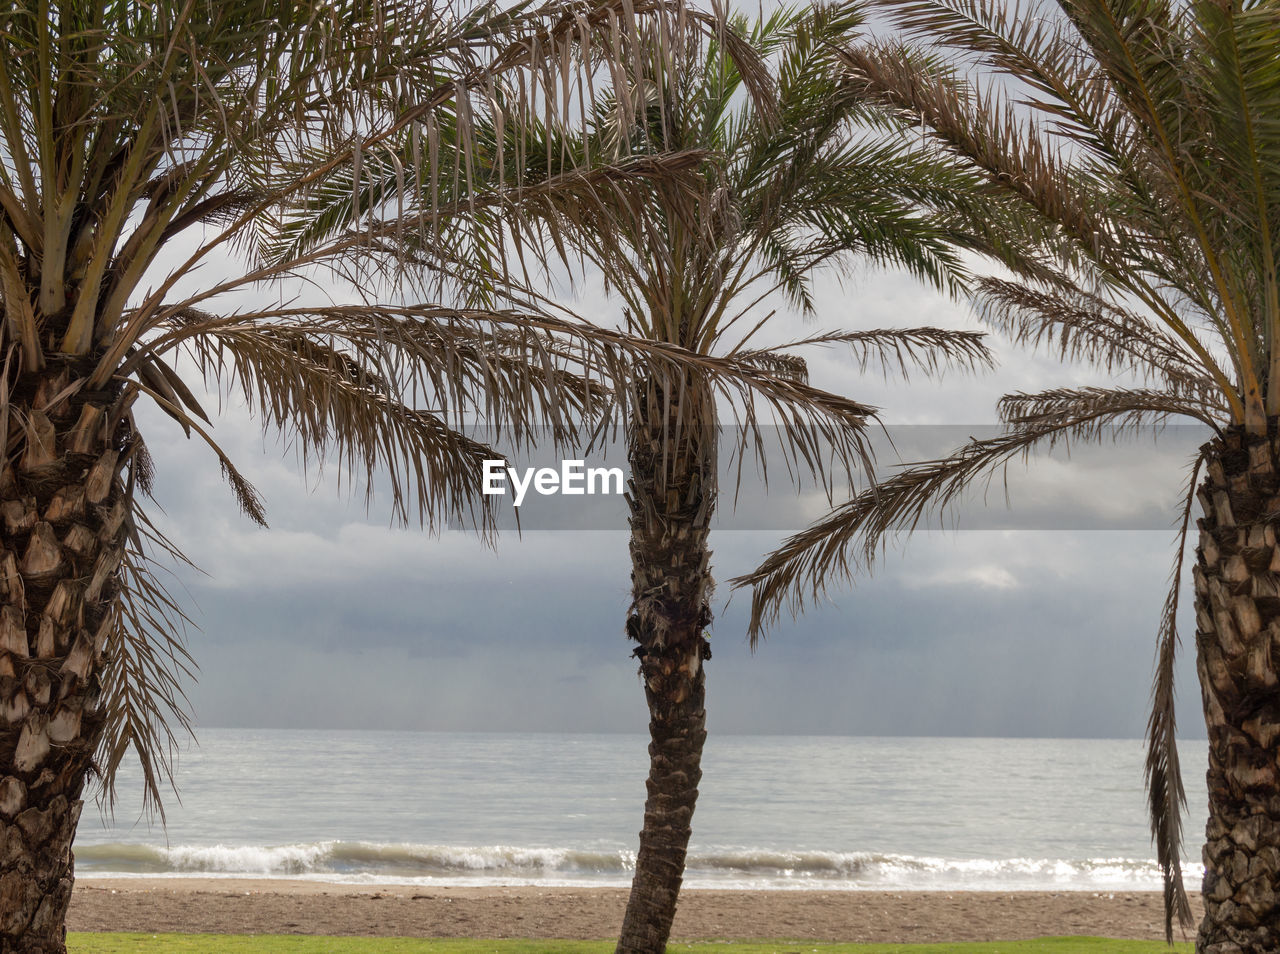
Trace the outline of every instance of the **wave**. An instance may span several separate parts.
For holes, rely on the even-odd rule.
[[[219,876],[296,877],[343,881],[515,884],[531,882],[569,884],[621,884],[629,880],[636,859],[633,850],[498,846],[452,846],[325,841],[271,846],[214,844],[169,846],[117,843],[77,846],[75,855],[80,873],[100,876],[157,874]],[[832,888],[958,889],[1157,889],[1161,884],[1159,869],[1154,860],[1126,858],[1054,859],[954,859],[858,852],[787,851],[713,847],[689,852],[685,881],[692,886]],[[1188,864],[1186,876],[1193,880],[1198,873]]]
[[[329,841],[275,846],[216,845],[163,847],[115,843],[77,847],[76,857],[79,868],[91,872],[244,874],[285,876],[309,874],[387,873],[392,874],[441,875],[472,872],[506,872],[532,874],[559,871],[592,874],[628,873],[634,866],[634,853],[623,851],[610,853],[548,848],[525,848],[505,846],[467,847]]]

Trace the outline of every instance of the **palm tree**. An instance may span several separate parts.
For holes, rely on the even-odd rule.
[[[626,60],[638,22],[724,35],[719,19],[667,1],[448,6],[364,0],[334,3],[185,0],[151,4],[22,0],[0,11],[0,418],[5,449],[0,488],[0,950],[48,954],[65,950],[64,919],[73,881],[72,843],[88,775],[102,775],[109,799],[116,768],[131,748],[141,760],[147,799],[156,806],[176,730],[186,725],[179,682],[190,662],[181,640],[182,611],[151,574],[152,556],[178,555],[138,505],[150,488],[154,466],[133,414],[137,401],[151,401],[211,449],[246,515],[262,523],[262,502],[215,442],[198,394],[204,384],[237,394],[310,461],[328,457],[353,478],[389,477],[400,519],[465,521],[487,533],[493,527],[480,490],[481,461],[495,454],[461,428],[478,415],[504,424],[519,444],[539,422],[569,441],[599,389],[623,391],[638,358],[659,378],[686,360],[674,349],[654,349],[547,312],[521,288],[503,255],[526,218],[542,223],[589,217],[603,194],[616,203],[634,181],[677,179],[691,157],[648,156],[585,170],[553,168],[534,185],[511,177],[477,129],[531,130],[535,105],[571,123],[577,76],[599,83],[602,50]],[[754,370],[699,358],[701,373],[749,378],[765,397],[786,389]],[[321,304],[308,304],[303,291],[319,281]]]
[[[645,202],[620,205],[604,221],[570,229],[565,236],[601,271],[607,290],[621,302],[628,334],[702,355],[718,355],[760,368],[796,388],[793,404],[775,403],[780,440],[794,472],[830,477],[821,460],[834,449],[835,469],[851,472],[864,462],[863,430],[873,409],[833,396],[824,398],[827,414],[819,419],[796,411],[817,397],[793,348],[811,344],[847,344],[864,358],[934,371],[945,365],[973,366],[988,360],[979,334],[928,329],[832,332],[774,348],[755,343],[770,314],[760,303],[776,292],[804,311],[812,313],[811,280],[821,266],[847,266],[857,253],[944,286],[960,275],[955,249],[966,237],[951,227],[950,198],[974,192],[976,179],[959,189],[951,165],[923,163],[907,137],[854,135],[860,106],[836,86],[834,49],[853,35],[862,19],[851,5],[781,9],[753,27],[739,26],[777,74],[773,90],[744,90],[744,75],[714,36],[672,41],[650,34],[653,63],[599,101],[592,136],[554,143],[551,153],[576,155],[585,168],[602,155],[611,161],[663,152],[707,151],[693,192],[654,183]],[[626,439],[631,474],[628,492],[632,598],[624,630],[635,646],[650,717],[648,797],[631,893],[617,947],[619,954],[664,951],[674,917],[697,796],[705,729],[705,684],[713,582],[709,533],[716,506],[721,429],[716,390],[704,374],[694,369],[661,378],[639,372],[631,386]],[[739,453],[759,445],[758,419],[740,419]],[[937,205],[933,219],[920,207]]]
[[[1040,268],[1019,282],[990,277],[976,284],[978,309],[989,322],[1017,339],[1133,376],[1135,385],[1010,394],[999,403],[1005,434],[970,442],[945,459],[909,467],[792,539],[742,582],[753,585],[753,629],[764,627],[875,555],[888,533],[911,528],[1017,454],[1058,442],[1101,439],[1114,424],[1127,429],[1184,417],[1213,428],[1190,475],[1170,593],[1161,618],[1147,764],[1153,835],[1164,874],[1169,937],[1174,915],[1191,924],[1180,872],[1182,790],[1175,741],[1172,673],[1182,558],[1196,499],[1202,505],[1194,575],[1197,662],[1210,745],[1203,918],[1196,950],[1215,954],[1274,951],[1280,940],[1280,678],[1273,634],[1280,631],[1280,583],[1273,515],[1280,507],[1280,289],[1276,258],[1280,224],[1280,5],[1275,2],[1174,4],[1158,0],[1058,0],[1060,14],[1033,18],[986,0],[885,0],[885,9],[905,37],[844,54],[849,80],[862,94],[925,130],[937,149],[983,175],[1006,207],[1021,210],[1021,236],[1040,249]],[[968,83],[938,50],[956,55],[977,78]]]

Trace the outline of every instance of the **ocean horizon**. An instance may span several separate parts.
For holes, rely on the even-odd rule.
[[[74,847],[78,874],[85,877],[241,877],[301,879],[356,884],[620,886],[630,881],[643,807],[647,737],[628,734],[500,733],[204,728],[178,758],[179,798],[166,798],[167,828],[141,818],[137,772],[123,771],[113,820],[87,804]],[[1161,880],[1145,817],[1142,740],[711,735],[707,744],[685,882],[687,887],[866,890],[1159,890]],[[1181,743],[1188,802],[1184,871],[1190,885],[1202,876],[1197,858],[1204,828],[1204,739]]]

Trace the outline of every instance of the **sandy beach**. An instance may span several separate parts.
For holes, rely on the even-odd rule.
[[[626,889],[510,887],[487,888],[386,886],[364,888],[305,880],[147,879],[81,879],[75,888],[68,925],[72,931],[259,933],[500,938],[509,937],[588,939],[609,937],[619,924],[626,897]],[[1163,939],[1161,896],[1154,892],[911,892],[737,891],[689,889],[683,893],[672,936],[682,939],[777,939],[881,942],[986,941],[1061,935],[1093,935],[1133,939]],[[1192,900],[1199,918],[1199,897]]]

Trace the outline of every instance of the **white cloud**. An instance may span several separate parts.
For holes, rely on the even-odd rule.
[[[941,585],[946,586],[962,585],[1002,590],[1014,588],[1019,585],[1019,581],[1007,567],[989,563],[952,567],[924,578],[907,577],[905,581],[908,588],[916,589]]]

